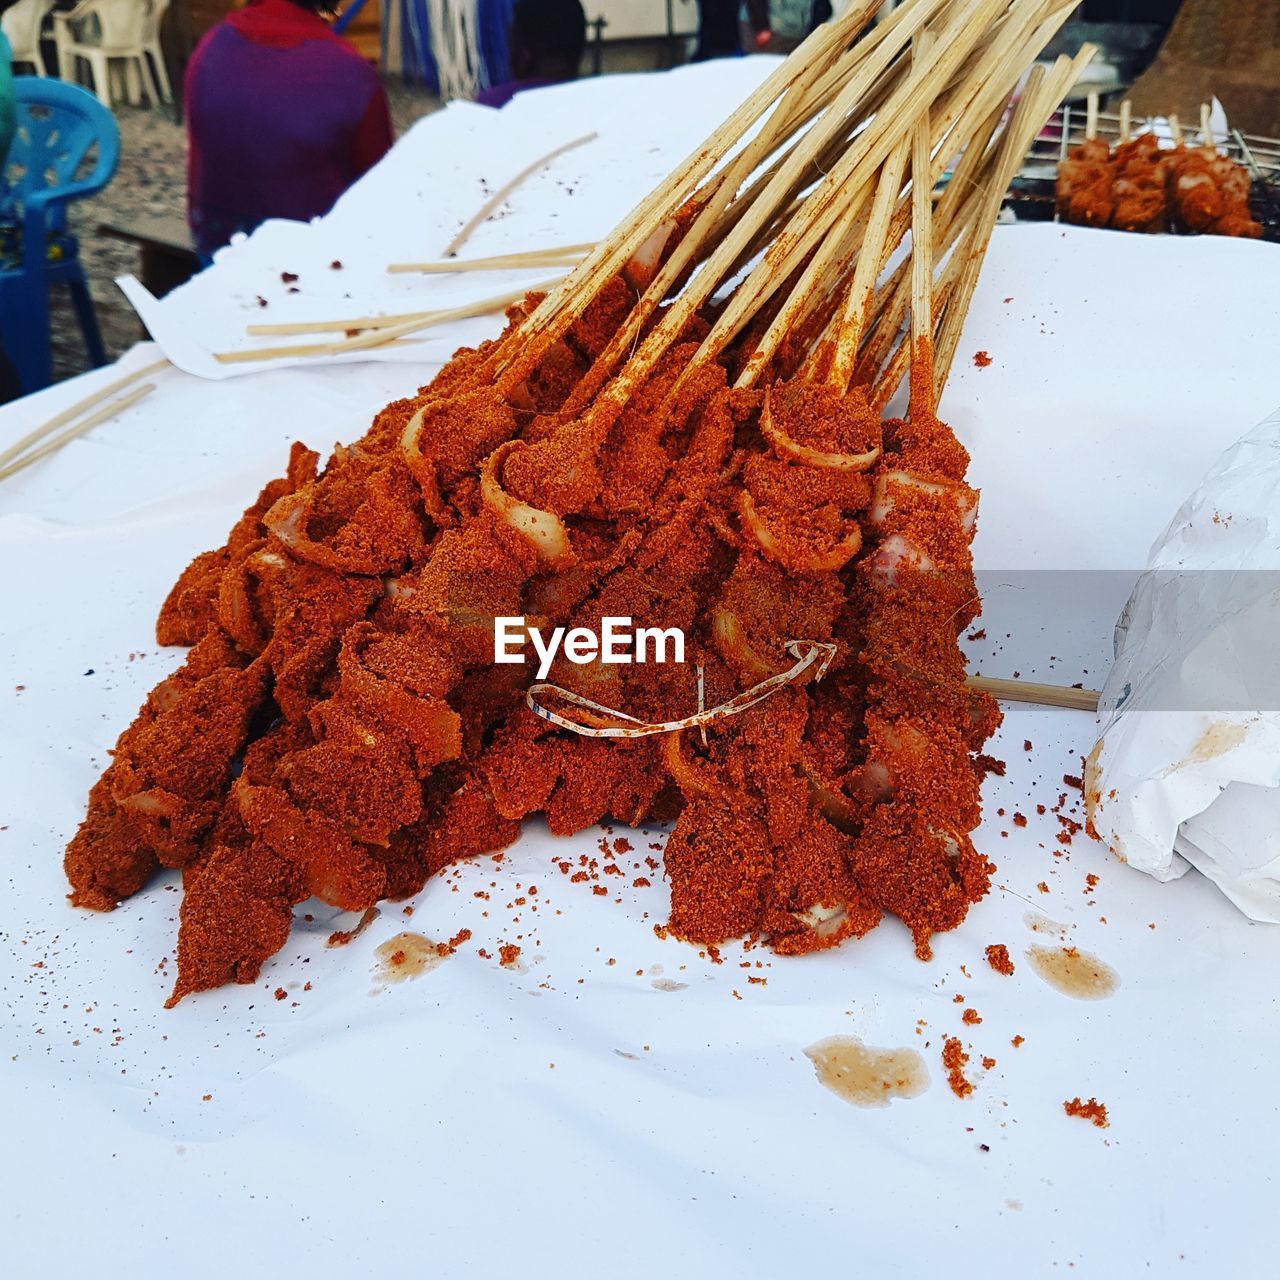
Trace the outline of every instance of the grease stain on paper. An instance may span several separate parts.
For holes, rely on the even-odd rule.
[[[1053,920],[1039,912],[1032,911],[1023,914],[1024,925],[1032,932],[1042,934],[1055,934],[1065,940],[1071,926]]]
[[[376,980],[387,985],[414,979],[438,966],[445,958],[440,945],[420,934],[412,932],[402,932],[376,947],[374,954],[379,963],[374,975]]]
[[[885,1049],[868,1046],[855,1037],[839,1035],[826,1038],[806,1048],[803,1053],[813,1062],[818,1081],[846,1101],[858,1107],[886,1107],[893,1098],[914,1098],[925,1092],[931,1082],[921,1054],[910,1048]]]
[[[1197,740],[1186,758],[1179,767],[1211,761],[1240,745],[1248,736],[1249,724],[1221,722],[1213,722],[1207,727]]]
[[[1080,1000],[1096,1000],[1106,998],[1114,994],[1120,984],[1117,972],[1096,956],[1074,947],[1057,948],[1044,946],[1033,946],[1027,949],[1027,957],[1034,972],[1045,982],[1063,994]]]

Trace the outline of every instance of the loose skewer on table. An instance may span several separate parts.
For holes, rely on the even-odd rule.
[[[595,248],[595,243],[580,244],[525,251],[474,259],[448,259],[431,262],[410,262],[389,264],[386,271],[391,274],[453,274],[482,270],[524,269],[545,266],[574,266],[586,254]]]
[[[973,675],[967,678],[966,683],[969,688],[985,692],[1002,701],[1012,701],[1077,710],[1096,712],[1100,698],[1099,690],[1061,686],[1025,681]]]
[[[16,473],[37,459],[48,455],[91,427],[109,419],[142,397],[137,395],[116,401],[70,430],[62,433],[57,439],[37,448],[57,431],[81,416],[103,405],[112,395],[169,366],[168,359],[162,359],[114,380],[99,390],[83,398],[32,430],[0,453],[0,480]]]
[[[548,166],[562,155],[594,140],[598,135],[594,131],[560,146],[528,165],[490,196],[473,217],[469,219],[444,249],[442,255],[445,259],[453,257],[474,232],[480,226],[496,211],[515,190],[532,176]]]
[[[72,425],[40,446],[21,456],[16,461],[0,467],[0,481],[4,481],[39,460],[57,451],[72,440],[82,435],[94,427],[114,418],[155,390],[155,383],[147,383],[103,407],[83,420]],[[141,375],[132,375],[127,381],[131,382]]]

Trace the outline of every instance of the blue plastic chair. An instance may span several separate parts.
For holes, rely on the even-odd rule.
[[[114,175],[119,155],[119,133],[114,117],[92,94],[77,86],[50,79],[23,77],[16,79],[17,126],[0,178],[0,337],[26,394],[48,385],[51,375],[49,292],[52,284],[67,284],[92,365],[101,366],[107,361],[89,289],[79,258],[77,241],[67,228],[68,204],[102,190]],[[97,147],[88,176],[80,173]]]

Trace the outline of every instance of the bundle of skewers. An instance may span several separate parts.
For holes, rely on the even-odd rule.
[[[156,688],[119,742],[65,858],[74,904],[106,911],[166,867],[183,869],[176,1000],[230,981],[249,982],[286,942],[295,906],[312,897],[349,911],[412,895],[452,861],[510,845],[531,814],[566,835],[604,820],[672,822],[665,850],[672,935],[704,944],[751,936],[786,954],[834,946],[894,914],[908,925],[920,957],[987,892],[992,865],[974,846],[986,740],[1000,718],[994,699],[968,682],[956,638],[980,611],[969,554],[979,495],[964,483],[968,454],[936,412],[1002,198],[1031,141],[1092,53],[1023,75],[1073,7],[1058,0],[910,0],[871,28],[880,0],[864,0],[818,30],[552,291],[514,305],[499,339],[457,354],[427,388],[382,410],[365,436],[326,460],[300,445],[220,546],[184,570],[159,614],[160,642],[193,646],[184,666]],[[601,632],[606,617],[685,634],[685,663],[555,663],[546,679],[494,658],[495,617]],[[910,395],[902,417],[882,418],[904,380]],[[935,206],[930,193],[946,169],[955,175]]]
[[[1202,106],[1198,141],[1186,138],[1177,116],[1169,116],[1167,146],[1151,128],[1135,131],[1127,101],[1114,119],[1114,138],[1109,137],[1095,96],[1090,96],[1083,120],[1083,137],[1071,144],[1070,116],[1064,114],[1058,147],[1062,155],[1056,166],[1055,201],[1060,219],[1080,225],[1130,231],[1220,235],[1254,239],[1262,237],[1270,215],[1279,212],[1268,178],[1258,162],[1271,156],[1259,139],[1257,152],[1241,134],[1233,138],[1233,148],[1222,148],[1214,138],[1208,104]],[[1227,153],[1234,148],[1239,159]]]

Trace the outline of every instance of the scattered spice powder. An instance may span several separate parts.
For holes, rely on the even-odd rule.
[[[1063,1102],[1063,1109],[1067,1115],[1089,1120],[1095,1127],[1104,1128],[1110,1126],[1106,1106],[1091,1097],[1086,1103],[1078,1096],[1071,1100]]]
[[[1006,976],[1011,976],[1015,969],[1007,945],[1003,944],[992,944],[985,948],[986,959],[990,967],[997,972]]]
[[[521,948],[517,945],[508,943],[500,946],[499,950],[500,964],[504,967],[511,968],[515,967],[521,953]]]
[[[968,1025],[978,1025],[983,1021],[981,1017],[975,1009],[971,1008],[966,1008],[962,1014],[962,1021]]]
[[[992,357],[984,350],[977,351],[973,358],[974,365],[979,368],[984,368],[989,366],[992,362]]]
[[[964,1050],[960,1040],[955,1037],[946,1037],[942,1051],[942,1064],[947,1073],[949,1086],[957,1096],[962,1098],[974,1093],[974,1086],[964,1077],[963,1070],[969,1061],[969,1056]]]
[[[437,944],[437,951],[441,957],[451,956],[455,953],[460,945],[470,940],[473,932],[468,928],[463,928],[446,942]]]

